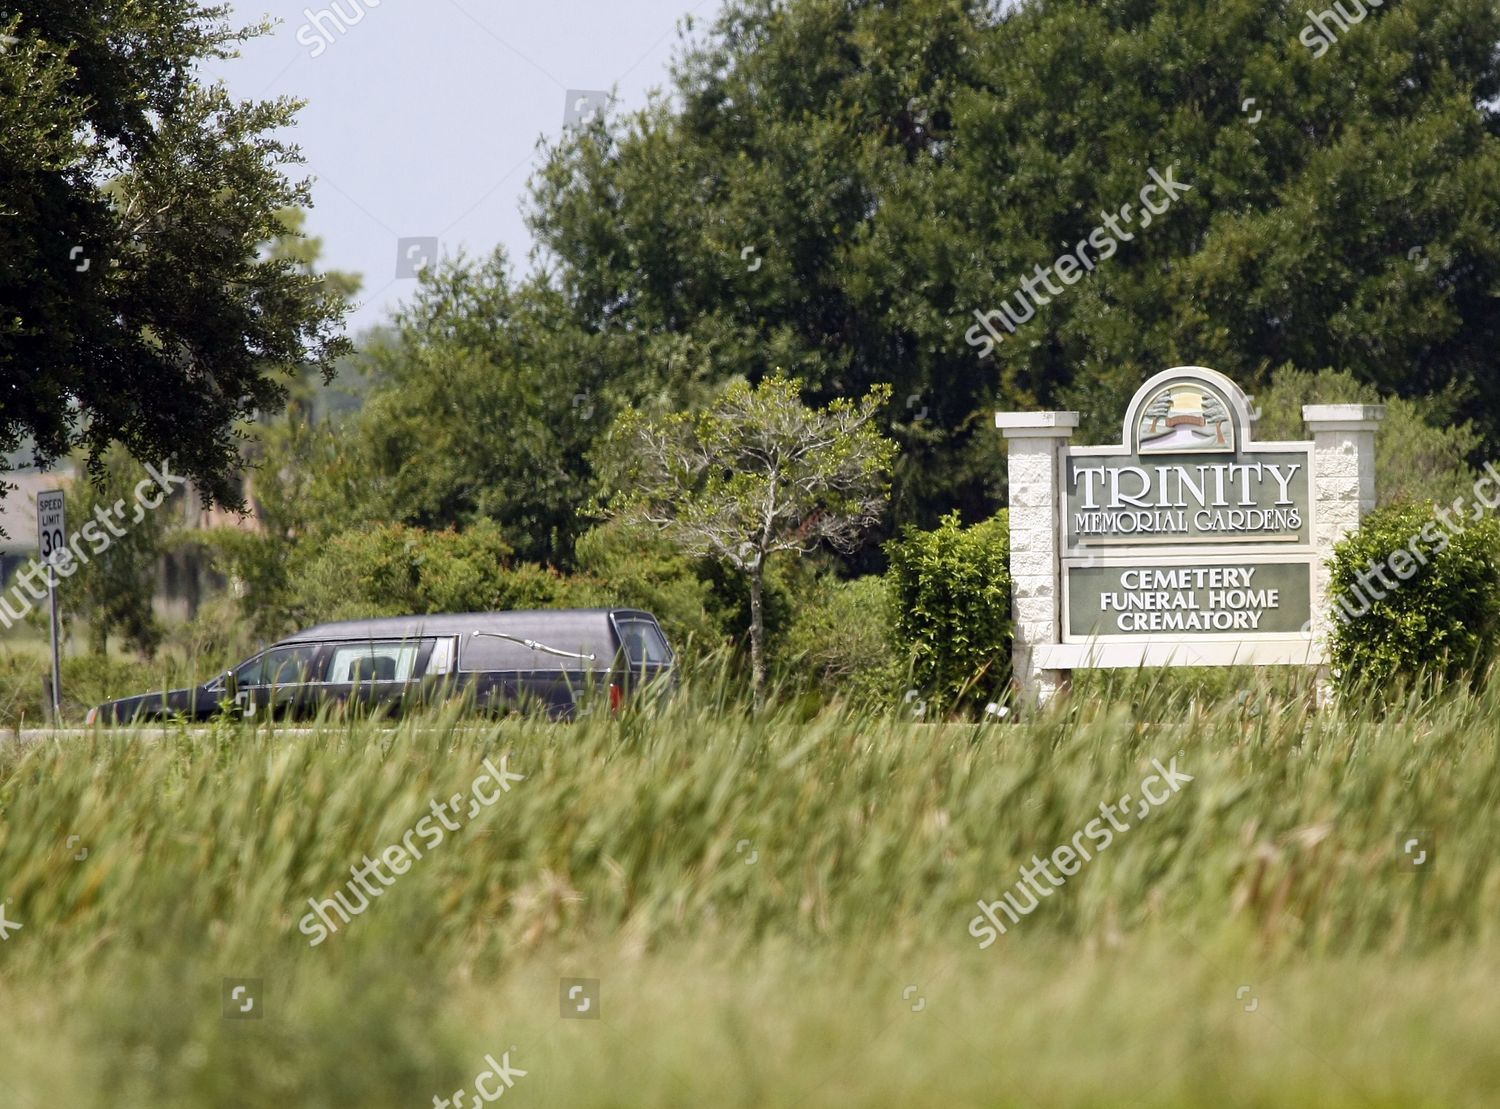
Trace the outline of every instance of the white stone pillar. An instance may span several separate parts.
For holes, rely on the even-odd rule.
[[[1385,414],[1384,405],[1336,404],[1303,406],[1303,417],[1313,440],[1311,491],[1314,513],[1312,538],[1319,555],[1314,568],[1312,603],[1312,630],[1319,655],[1326,658],[1328,636],[1332,629],[1331,602],[1331,572],[1326,564],[1335,544],[1358,527],[1362,518],[1375,507],[1375,434]]]
[[[1003,431],[1008,447],[1009,523],[1011,550],[1013,636],[1013,672],[1022,704],[1043,703],[1068,686],[1070,671],[1041,669],[1034,661],[1035,647],[1061,643],[1060,534],[1064,450],[1079,421],[1077,412],[1042,412],[1038,413],[996,413],[996,427]]]

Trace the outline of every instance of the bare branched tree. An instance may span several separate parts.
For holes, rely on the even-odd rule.
[[[655,528],[691,556],[713,558],[746,574],[749,580],[752,677],[756,705],[763,701],[766,672],[763,596],[766,560],[777,552],[807,553],[823,541],[842,552],[854,551],[864,533],[877,521],[889,495],[888,473],[897,447],[871,423],[877,410],[890,399],[890,386],[877,386],[857,404],[842,398],[817,411],[800,400],[801,382],[776,375],[753,388],[741,381],[731,386],[715,404],[702,412],[674,414],[656,421],[633,409],[621,414],[602,470],[606,493],[601,505],[605,514]]]

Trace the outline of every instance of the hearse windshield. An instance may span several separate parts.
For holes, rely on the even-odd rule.
[[[317,652],[317,644],[307,644],[272,648],[241,665],[235,672],[235,680],[240,687],[281,686],[298,684],[306,681]]]

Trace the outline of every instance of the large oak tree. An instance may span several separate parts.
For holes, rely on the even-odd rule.
[[[667,351],[687,351],[713,375],[759,378],[780,364],[804,380],[814,403],[891,382],[896,400],[888,425],[903,442],[892,521],[930,524],[953,506],[978,519],[995,507],[1002,457],[988,414],[996,405],[1076,407],[1085,412],[1084,438],[1116,437],[1125,402],[1141,380],[1168,364],[1211,364],[1260,389],[1276,367],[1338,368],[1387,393],[1442,396],[1500,446],[1492,367],[1500,341],[1500,5],[1493,0],[1406,0],[1376,8],[1319,54],[1304,41],[1305,6],[1267,5],[1261,0],[1042,0],[1006,5],[960,0],[727,0],[721,19],[679,60],[669,98],[563,139],[535,184],[534,226],[580,327],[608,341],[629,342],[672,383]],[[1192,189],[1076,282],[985,358],[966,340],[977,311],[1000,305],[1037,266],[1049,267],[1170,167]]]
[[[338,336],[345,304],[337,289],[266,245],[285,235],[277,213],[308,204],[308,186],[285,175],[300,156],[274,135],[294,121],[296,101],[240,102],[196,75],[201,61],[225,57],[264,26],[238,29],[227,22],[228,8],[184,0],[74,0],[26,6],[22,14],[0,18],[0,357],[0,452],[28,444],[41,465],[81,447],[94,466],[114,440],[140,460],[167,459],[215,500],[235,502],[240,454],[236,429],[243,418],[281,408],[288,383],[309,364],[327,373],[346,346]]]

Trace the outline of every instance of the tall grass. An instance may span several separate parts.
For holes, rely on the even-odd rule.
[[[933,725],[831,709],[804,720],[794,707],[752,717],[724,681],[694,683],[666,709],[557,726],[529,719],[479,723],[448,712],[386,725],[322,720],[305,730],[223,723],[206,730],[129,729],[0,750],[0,901],[23,928],[0,946],[0,1105],[426,1105],[460,1087],[504,1049],[529,1073],[509,1095],[530,1104],[1211,1104],[1439,1104],[1474,1104],[1500,1068],[1489,1051],[1500,1007],[1480,981],[1496,972],[1500,898],[1500,695],[1436,694],[1381,713],[1351,703],[1317,714],[1304,686],[1255,678],[1233,696],[1118,675],[1080,688],[1066,704],[1027,722]],[[1032,859],[1068,842],[1111,801],[1172,757],[1194,781],[1127,832],[985,952],[966,931],[977,900],[999,898]],[[297,927],[310,898],[327,898],[349,881],[349,868],[393,842],[500,756],[527,779],[421,859],[362,914],[314,949]],[[603,980],[603,1022],[559,1020],[557,980],[565,975]],[[221,978],[264,978],[264,1020],[223,1020]],[[1262,1007],[1248,1015],[1235,990],[1250,985]],[[1403,845],[1414,836],[1429,856],[1417,867]]]
[[[193,619],[170,625],[154,657],[148,661],[121,646],[101,655],[86,649],[87,631],[77,623],[66,625],[62,650],[62,714],[64,723],[82,723],[89,708],[120,696],[200,684],[253,654],[259,648],[252,632],[240,618],[230,598],[216,598],[204,604]],[[46,629],[24,624],[0,633],[0,729],[40,727],[50,723],[50,643]]]

